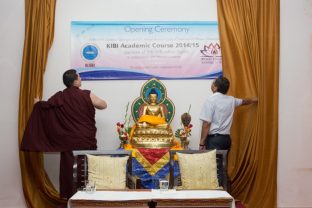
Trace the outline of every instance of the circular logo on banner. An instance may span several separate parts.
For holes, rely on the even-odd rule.
[[[94,45],[89,44],[89,45],[84,46],[82,50],[82,54],[85,59],[88,60],[92,60],[96,59],[99,53],[99,52],[98,48]]]

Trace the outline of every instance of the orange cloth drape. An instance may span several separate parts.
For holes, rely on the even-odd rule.
[[[156,116],[146,115],[142,115],[138,121],[139,123],[146,122],[150,124],[156,125],[161,124],[166,124],[165,118],[160,117]]]
[[[18,139],[20,144],[26,124],[33,108],[34,98],[38,96],[42,97],[43,83],[43,77],[46,66],[48,56],[48,52],[53,42],[54,28],[54,23],[56,0],[25,0],[25,35],[23,57],[20,86],[19,113]],[[42,153],[19,151],[23,188],[25,199],[28,207],[37,208],[46,207],[44,208],[55,207],[60,203],[65,201],[60,200],[57,192],[50,181],[44,169]]]
[[[225,76],[229,78],[231,82],[229,94],[239,97],[249,97],[256,96],[260,99],[258,104],[238,108],[234,117],[231,135],[232,137],[232,147],[229,156],[229,174],[232,181],[232,189],[231,193],[235,198],[243,201],[247,208],[271,208],[276,207],[277,189],[278,112],[279,59],[279,0],[217,0],[219,26],[223,64],[223,69]]]

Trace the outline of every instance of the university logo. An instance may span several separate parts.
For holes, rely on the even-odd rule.
[[[94,60],[98,57],[99,53],[99,50],[97,46],[93,44],[88,44],[84,46],[83,47],[81,53],[83,58],[88,61],[90,61]]]
[[[201,50],[200,51],[202,55],[201,58],[201,63],[204,64],[212,65],[213,64],[220,64],[222,63],[221,48],[219,44],[218,43],[212,44],[214,43],[210,43],[207,47],[207,45],[204,45],[204,48]]]
[[[205,57],[221,57],[221,48],[219,44],[217,43],[213,44],[211,43],[207,46],[208,45],[204,45],[204,49],[200,51],[204,58]]]

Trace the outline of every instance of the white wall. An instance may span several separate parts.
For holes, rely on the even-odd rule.
[[[24,197],[22,191],[20,172],[18,149],[18,125],[17,121],[18,115],[19,88],[20,74],[24,36],[24,0],[15,0],[13,1],[1,1],[0,5],[0,67],[1,71],[0,80],[0,95],[1,99],[0,104],[0,182],[0,206],[9,208],[12,207],[25,207]]]
[[[312,11],[312,0],[281,0],[281,54],[280,77],[279,120],[279,149],[278,172],[278,207],[282,208],[301,207],[312,207],[312,198],[308,197],[312,191],[312,162],[311,139],[312,131],[310,119],[312,115],[310,108],[312,101],[311,70],[312,62],[312,35],[311,31]],[[70,50],[69,21],[74,20],[109,20],[113,21],[132,20],[157,20],[216,20],[215,4],[214,0],[196,0],[192,1],[182,0],[106,0],[104,6],[104,1],[98,0],[59,0],[57,4],[56,17],[55,40],[50,53],[47,70],[45,75],[44,98],[48,98],[57,91],[63,89],[61,78],[62,72],[70,67]],[[24,1],[20,0],[0,1],[0,43],[1,47],[0,56],[0,65],[2,74],[0,78],[1,105],[0,112],[0,155],[7,160],[0,160],[0,187],[6,187],[0,189],[0,201],[1,207],[25,207],[21,185],[17,140],[19,85],[24,33]],[[104,111],[98,111],[96,116],[98,131],[99,149],[115,149],[118,145],[115,130],[115,123],[123,119],[126,104],[138,96],[141,85],[145,81],[89,81],[83,83],[83,87],[91,90],[106,99],[109,105],[108,109]],[[173,122],[173,127],[177,128],[179,123],[178,116],[192,104],[191,112],[194,125],[192,147],[197,148],[199,133],[198,113],[201,103],[210,93],[210,81],[163,81],[167,88],[169,97],[173,100],[177,108],[176,116]],[[58,168],[58,157],[54,154],[49,154],[46,158],[46,168],[53,181],[57,184]]]
[[[311,196],[312,188],[312,153],[311,149],[312,145],[312,127],[311,123],[312,113],[311,109],[312,103],[312,84],[311,80],[312,74],[312,0],[281,0],[281,34],[280,83],[279,110],[279,127],[278,182],[278,203],[279,207],[312,207],[312,200]]]

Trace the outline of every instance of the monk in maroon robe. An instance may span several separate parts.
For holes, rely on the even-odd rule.
[[[106,102],[93,94],[88,90],[82,90],[78,88],[81,86],[81,80],[79,74],[75,73],[77,71],[72,69],[65,72],[63,76],[63,81],[67,88],[61,92],[58,92],[47,101],[39,101],[35,103],[32,113],[26,126],[21,145],[21,149],[25,151],[56,152],[61,152],[60,171],[60,196],[67,199],[72,196],[73,170],[74,156],[73,158],[72,150],[83,150],[96,149],[97,147],[95,119],[95,108],[100,109],[105,109],[107,106]]]

